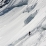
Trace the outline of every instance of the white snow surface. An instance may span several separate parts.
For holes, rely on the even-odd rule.
[[[4,7],[0,8],[0,46],[46,46],[46,0],[12,0],[6,5]],[[13,9],[12,7],[14,7]],[[1,2],[1,0],[0,1]],[[12,9],[11,8],[12,8]],[[10,10],[11,9],[11,10]],[[8,10],[9,10],[9,11]]]

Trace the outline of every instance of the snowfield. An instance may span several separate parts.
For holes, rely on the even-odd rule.
[[[46,0],[12,0],[8,2],[10,3],[6,4],[4,2],[5,0],[4,1],[0,0],[0,46],[46,46]],[[1,7],[1,4],[5,4],[5,5]],[[1,3],[1,1],[2,1],[2,2]]]

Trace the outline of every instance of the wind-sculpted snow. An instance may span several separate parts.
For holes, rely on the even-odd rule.
[[[28,4],[28,0],[20,0],[16,5],[16,2],[17,0],[14,1],[14,0],[13,1],[12,3],[12,0],[11,0],[7,6],[3,11],[0,11],[0,16],[6,13],[16,7],[20,7],[24,5],[27,5]],[[1,7],[5,6],[3,5],[1,6],[0,7]],[[6,0],[4,3],[7,2]],[[13,4],[14,4],[14,5],[13,6]]]
[[[0,46],[46,46],[46,0],[0,0]]]
[[[15,6],[17,7],[24,6],[22,5],[27,5],[28,4],[28,0],[23,0],[19,1],[19,3]]]
[[[26,24],[28,24],[37,14],[38,10],[37,10],[27,18],[24,22]]]
[[[37,1],[35,4],[26,8],[27,9],[23,11],[25,12],[30,12],[31,11],[36,7],[37,3]]]
[[[19,43],[17,46],[24,46],[25,44],[24,43],[29,40],[32,39],[31,37],[34,36],[34,34],[37,36],[36,34],[38,34],[39,36],[37,37],[37,42],[34,43],[34,46],[38,45],[43,36],[43,33],[44,33],[44,29],[42,29],[42,24],[40,24],[41,25],[41,27],[38,28],[35,28],[34,30],[30,31],[30,36],[28,32],[28,33],[19,39],[7,46],[13,46],[16,45],[17,43]],[[27,44],[29,44],[29,46],[30,46],[30,44],[28,43]],[[45,18],[44,18],[45,19]],[[42,22],[43,22],[43,21]],[[43,33],[42,33],[43,32]],[[35,39],[36,39],[36,38]],[[32,42],[32,41],[31,41]],[[19,42],[20,42],[20,43]],[[32,45],[32,44],[31,45]]]

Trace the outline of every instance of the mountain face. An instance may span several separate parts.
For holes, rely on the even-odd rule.
[[[46,0],[0,0],[0,46],[46,46]]]

